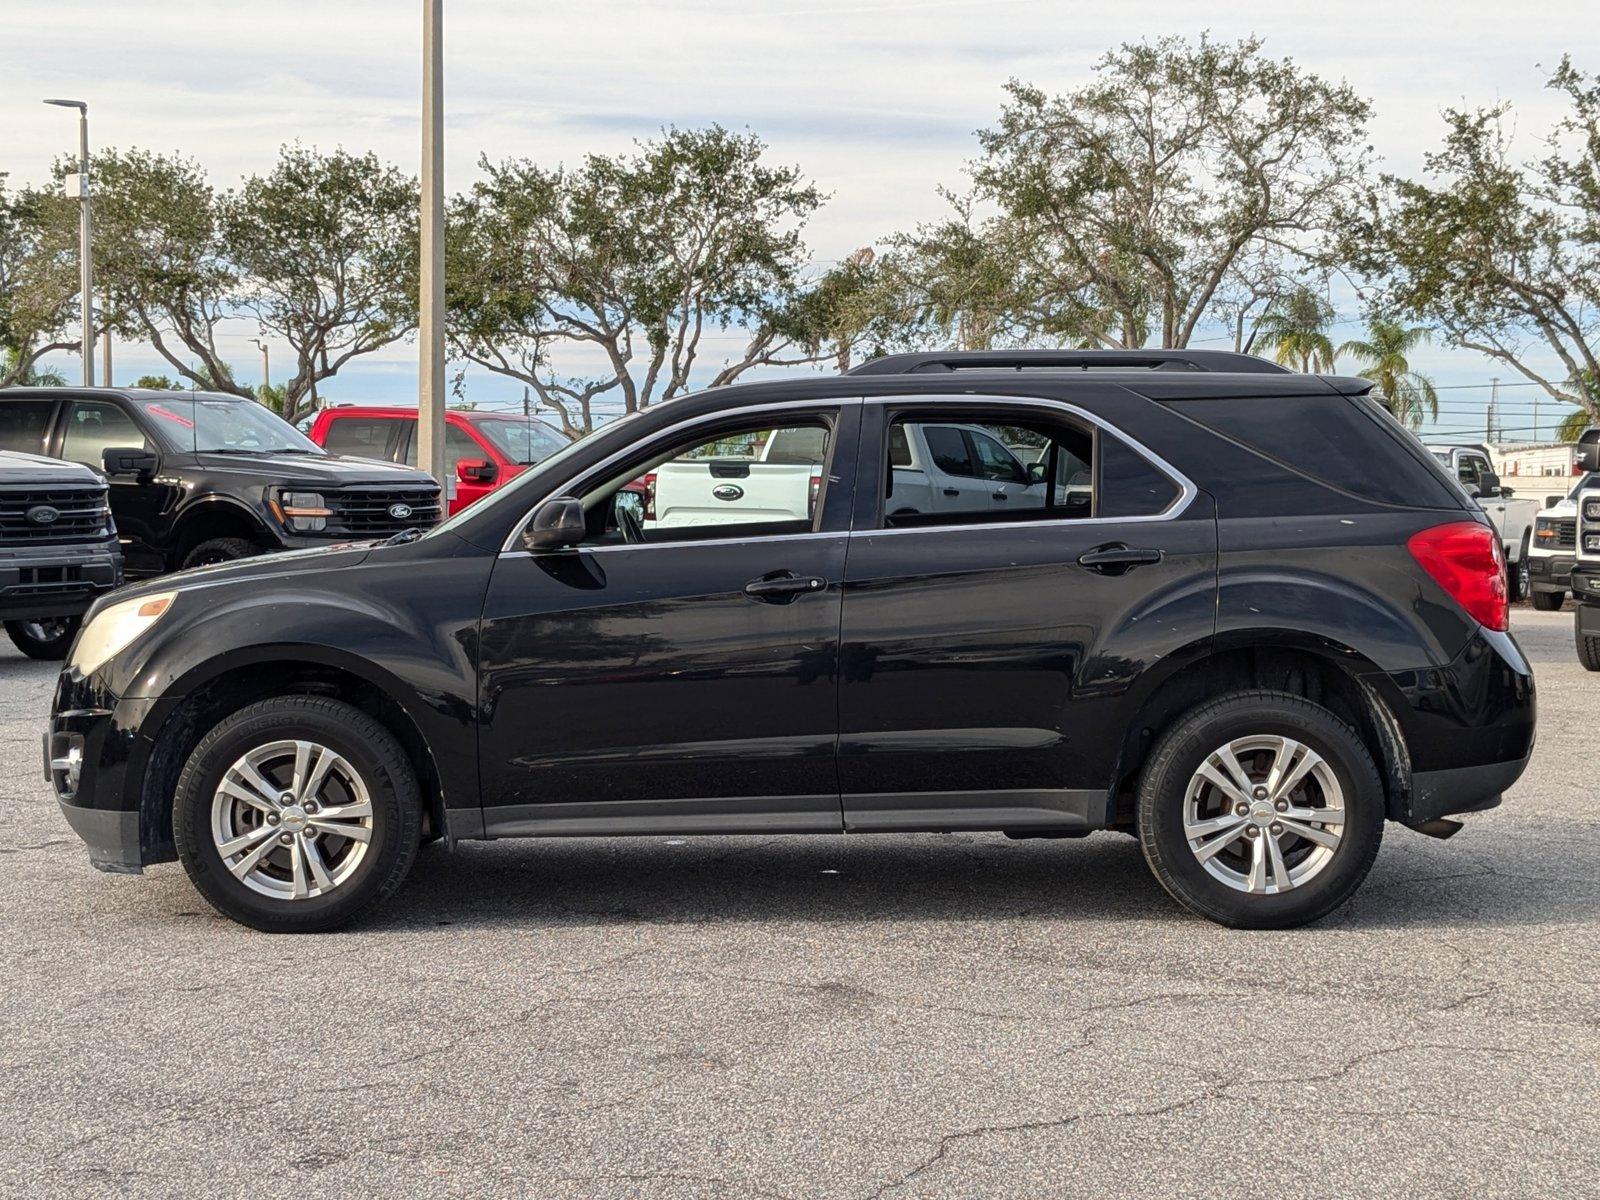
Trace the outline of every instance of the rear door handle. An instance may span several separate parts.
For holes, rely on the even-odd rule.
[[[947,487],[943,489],[943,494],[948,497],[958,497],[961,493],[959,489]]]
[[[1159,563],[1163,557],[1162,550],[1147,548],[1131,548],[1122,543],[1112,543],[1089,550],[1078,558],[1078,564],[1097,573],[1119,575],[1136,566]]]
[[[803,594],[825,591],[827,580],[814,576],[806,577],[798,576],[788,570],[769,574],[746,584],[742,591],[750,598],[768,603],[786,604]]]

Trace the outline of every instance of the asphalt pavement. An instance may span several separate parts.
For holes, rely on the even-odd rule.
[[[1537,667],[1541,731],[1532,767],[1498,810],[1476,816],[1448,843],[1389,826],[1375,869],[1353,903],[1316,927],[1283,933],[1230,932],[1185,915],[1155,885],[1130,838],[1011,842],[998,835],[567,840],[429,847],[404,890],[367,924],[339,934],[273,938],[215,917],[173,863],[130,878],[95,873],[41,778],[39,740],[54,670],[3,650],[0,673],[0,1194],[157,1196],[914,1197],[1600,1196],[1600,681],[1574,659],[1571,610],[1516,613],[1514,630]]]

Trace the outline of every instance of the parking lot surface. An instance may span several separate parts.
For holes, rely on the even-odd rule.
[[[1499,810],[1477,816],[1449,843],[1390,826],[1374,871],[1354,902],[1313,929],[1278,933],[1231,932],[1183,915],[1147,874],[1133,840],[1105,833],[1080,841],[1009,841],[999,835],[517,842],[427,848],[405,889],[369,922],[344,934],[265,936],[213,916],[174,863],[132,879],[94,873],[39,774],[39,737],[55,670],[5,651],[0,658],[0,1012],[0,1190],[13,1195],[235,1196],[874,1197],[1600,1195],[1600,821],[1592,763],[1600,743],[1600,681],[1574,659],[1570,611],[1515,614],[1514,630],[1537,667],[1541,728],[1533,765]]]

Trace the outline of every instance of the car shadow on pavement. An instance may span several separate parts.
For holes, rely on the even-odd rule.
[[[851,922],[1028,920],[1113,922],[1188,919],[1151,876],[1133,839],[1102,833],[1088,839],[1012,841],[998,835],[920,835],[850,837],[559,839],[425,848],[407,885],[367,923],[372,927],[590,926],[782,921]],[[1496,926],[1582,922],[1600,916],[1600,883],[1574,878],[1531,879],[1486,854],[1485,846],[1460,850],[1398,833],[1355,898],[1318,926],[1367,929],[1465,924]]]

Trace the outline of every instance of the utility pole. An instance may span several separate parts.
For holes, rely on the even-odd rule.
[[[443,0],[423,0],[423,111],[421,157],[421,205],[420,238],[418,466],[438,480],[445,498],[451,491],[450,481],[445,478],[444,220],[443,155]]]
[[[86,102],[66,99],[45,99],[44,104],[73,108],[79,111],[79,171],[76,179],[80,204],[80,265],[82,382],[85,387],[95,386],[94,353],[95,343],[93,311],[92,232],[89,165],[89,150]]]
[[[1486,416],[1486,442],[1493,443],[1499,391],[1499,377],[1491,377],[1491,394]]]
[[[269,353],[268,346],[262,339],[252,339],[252,343],[261,351],[262,377],[263,391],[270,389]]]
[[[110,329],[103,329],[102,334],[102,364],[101,375],[104,386],[109,387],[113,386],[112,368],[113,358],[112,335]]]

